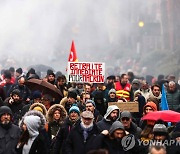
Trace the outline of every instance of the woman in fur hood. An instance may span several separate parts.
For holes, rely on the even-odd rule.
[[[55,104],[51,106],[48,111],[47,114],[46,119],[47,117],[48,125],[48,133],[50,138],[53,139],[56,135],[59,129],[64,122],[65,118],[67,117],[67,113],[65,109],[62,105],[58,104]]]

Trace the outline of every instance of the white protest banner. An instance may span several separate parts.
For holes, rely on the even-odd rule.
[[[68,81],[71,82],[86,82],[99,83],[103,83],[105,80],[105,63],[99,62],[68,62],[68,67],[67,71],[68,75]]]

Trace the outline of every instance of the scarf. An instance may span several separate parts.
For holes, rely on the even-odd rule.
[[[90,132],[93,128],[93,121],[89,126],[85,126],[82,121],[80,124],[81,128],[83,131],[84,142],[86,142],[86,141],[88,137],[88,132]]]

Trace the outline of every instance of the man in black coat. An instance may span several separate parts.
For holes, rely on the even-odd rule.
[[[12,121],[12,112],[10,108],[6,106],[2,106],[1,108],[0,106],[0,153],[3,154],[16,154],[15,148],[18,142],[20,135],[20,131],[19,127],[13,124],[12,125],[11,119]]]
[[[70,133],[67,139],[66,148],[66,154],[85,154],[89,151],[93,149],[93,145],[92,144],[94,141],[96,137],[99,133],[98,129],[95,123],[93,123],[93,119],[94,117],[92,112],[88,111],[83,111],[81,115],[81,122],[75,126],[73,130]]]

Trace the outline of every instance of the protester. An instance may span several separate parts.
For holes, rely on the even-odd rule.
[[[117,102],[118,100],[116,96],[116,90],[114,89],[110,89],[108,93],[108,97],[106,101],[108,105],[109,102]]]
[[[156,103],[158,111],[160,109],[161,97],[162,96],[161,93],[161,87],[159,85],[155,84],[153,85],[152,85],[148,100],[149,101],[154,101],[152,102]]]
[[[46,139],[39,129],[40,129],[42,122],[41,124],[41,120],[39,116],[31,115],[28,116],[26,115],[23,120],[23,132],[17,145],[17,150],[18,154],[48,154],[48,145]]]
[[[95,102],[92,100],[87,100],[85,104],[85,110],[87,111],[91,111],[93,113],[94,117],[94,122],[96,123],[102,120],[103,117],[102,116],[96,108]]]
[[[58,132],[53,148],[53,154],[59,154],[61,151],[61,154],[66,154],[65,148],[66,142],[66,140],[69,134],[76,125],[77,124],[80,122],[79,115],[80,117],[80,112],[79,108],[75,105],[74,105],[70,108],[69,112],[69,116],[65,119],[64,123],[61,128]]]
[[[141,130],[142,132],[141,128],[138,127],[132,120],[132,116],[130,112],[128,111],[125,111],[121,112],[121,120],[120,120],[122,123],[125,129],[128,133],[132,134],[138,139],[140,138]]]
[[[98,129],[101,131],[105,130],[109,130],[111,126],[113,123],[114,122],[118,120],[119,120],[120,116],[120,110],[116,105],[112,105],[110,106],[109,106],[106,112],[106,114],[105,114],[103,119],[97,123]]]
[[[123,74],[122,73],[121,78],[119,82],[115,82],[116,95],[118,99],[125,101],[133,101],[133,92],[131,86],[131,85],[132,84],[128,83],[128,78],[127,74]]]
[[[86,101],[91,99],[91,95],[88,93],[82,92],[80,96],[80,101],[77,102],[77,104],[81,112],[83,112],[85,110],[86,106]]]
[[[47,113],[48,129],[48,133],[50,138],[53,139],[56,135],[61,126],[62,126],[67,115],[67,113],[65,109],[62,105],[57,104],[53,104],[55,105],[52,105],[49,109]]]
[[[126,136],[125,128],[124,127],[122,123],[118,121],[117,121],[113,123],[109,130],[110,131],[104,130],[102,131],[100,135],[98,135],[95,142],[94,141],[94,146],[97,148],[107,149],[109,152],[109,154],[124,153],[135,153],[135,149],[137,150],[139,149],[135,148],[135,147],[129,150],[125,150],[122,144],[122,140],[124,136]]]
[[[24,104],[22,100],[20,91],[18,89],[14,89],[11,93],[10,96],[11,97],[9,97],[4,101],[4,105],[5,105],[11,108],[13,116],[13,123],[17,125],[18,125],[19,122],[22,117],[22,110],[24,106]]]
[[[70,153],[77,154],[84,154],[91,150],[93,150],[93,146],[92,144],[95,140],[96,135],[99,134],[98,128],[97,127],[95,123],[93,123],[93,119],[94,117],[92,112],[88,111],[83,111],[81,115],[81,122],[75,126],[73,130],[70,133],[67,139],[66,148],[66,154],[72,154]]]
[[[153,145],[149,147],[149,151],[148,154],[166,154],[167,152],[166,151],[166,147],[163,145]]]
[[[179,111],[180,111],[180,90],[177,89],[176,84],[174,81],[170,81],[168,84],[167,93],[166,92],[168,105],[170,110]]]
[[[35,103],[30,106],[29,111],[34,110],[41,112],[45,117],[47,114],[47,109],[45,107],[42,103]]]
[[[12,112],[10,108],[6,106],[1,106],[0,109],[0,150],[2,154],[16,154],[15,148],[18,142],[18,140],[20,136],[20,130],[18,126],[17,126],[12,123]]]

